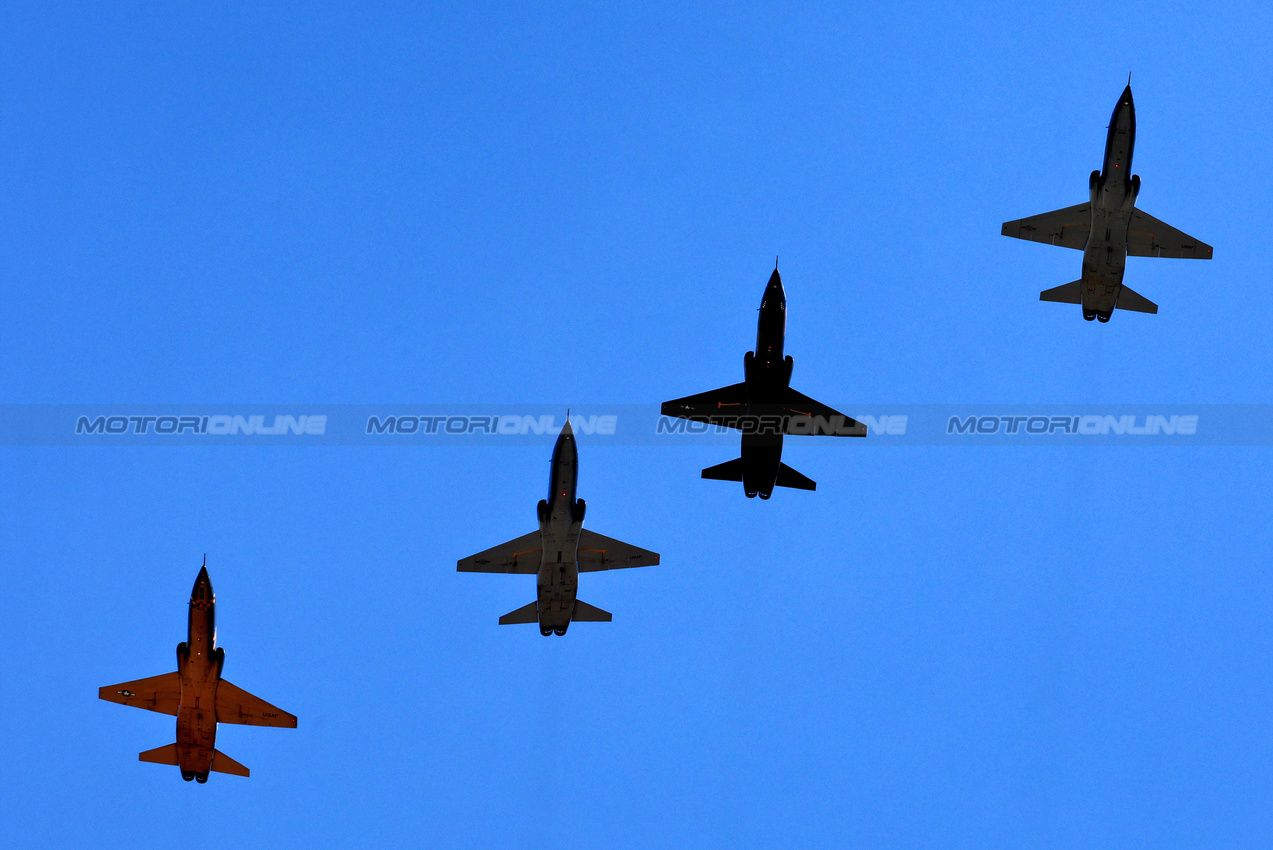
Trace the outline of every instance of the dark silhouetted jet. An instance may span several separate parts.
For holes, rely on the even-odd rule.
[[[1211,259],[1213,248],[1171,227],[1134,207],[1140,187],[1140,176],[1130,175],[1136,128],[1134,104],[1129,83],[1114,108],[1108,129],[1103,171],[1093,171],[1089,178],[1090,202],[1002,224],[1002,235],[1083,250],[1082,278],[1042,292],[1039,300],[1082,305],[1084,319],[1107,322],[1115,308],[1157,314],[1157,305],[1122,284],[1127,256]]]
[[[183,779],[205,783],[210,771],[248,777],[250,770],[214,748],[218,722],[262,726],[296,728],[298,719],[220,678],[225,656],[224,650],[215,646],[215,599],[205,564],[198,574],[189,603],[188,639],[177,645],[177,672],[100,688],[99,699],[177,716],[177,743],[139,753],[140,761],[178,766]]]
[[[769,499],[775,486],[815,491],[817,483],[781,462],[784,434],[866,437],[866,427],[841,413],[790,388],[794,358],[784,355],[786,300],[780,276],[776,267],[766,286],[759,311],[756,347],[744,355],[744,382],[663,403],[662,414],[741,430],[741,457],[703,470],[702,478],[742,482],[746,496]]]
[[[499,624],[538,623],[542,635],[564,635],[571,621],[610,622],[613,615],[577,599],[578,573],[613,569],[658,565],[659,555],[582,528],[586,506],[584,500],[576,498],[578,455],[572,428],[568,420],[560,433],[552,454],[549,497],[538,504],[539,530],[458,561],[457,571],[496,573],[537,574],[537,600],[500,617]]]

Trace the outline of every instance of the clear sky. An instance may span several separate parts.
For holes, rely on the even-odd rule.
[[[629,4],[214,4],[179,10],[154,4],[4,4],[0,21],[0,404],[650,404],[741,380],[763,283],[780,255],[797,389],[831,404],[1270,403],[1270,85],[1273,15],[1265,3],[755,4]],[[820,485],[760,502],[697,471],[733,457],[733,447],[601,446],[579,437],[587,527],[663,554],[658,568],[584,575],[579,596],[615,616],[550,639],[495,619],[535,597],[532,577],[456,574],[455,560],[533,529],[551,447],[0,448],[0,838],[7,846],[184,847],[1268,847],[1273,841],[1273,544],[1270,448],[883,447],[880,440],[790,439],[785,460]],[[1080,253],[1001,237],[1000,222],[1086,201],[1110,113],[1130,71],[1137,104],[1139,207],[1216,247],[1212,262],[1130,259],[1126,281],[1161,310],[1086,324],[1076,306],[1038,303],[1037,292],[1079,277]],[[196,785],[135,755],[174,740],[172,718],[98,701],[98,686],[172,671],[190,588],[206,552],[229,680],[299,716],[297,731],[222,726],[217,746],[254,773]]]

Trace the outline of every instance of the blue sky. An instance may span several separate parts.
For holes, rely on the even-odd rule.
[[[736,3],[617,8],[583,4],[300,7],[260,4],[181,11],[136,4],[0,8],[2,404],[650,404],[740,380],[761,291],[777,254],[787,289],[794,387],[831,404],[1271,403],[1268,80],[1273,14],[1263,6],[1128,3],[772,6]],[[663,553],[659,568],[584,576],[579,596],[616,616],[551,640],[495,619],[534,597],[532,578],[455,574],[454,560],[534,529],[550,448],[0,448],[0,680],[10,691],[0,715],[0,836],[15,846],[134,846],[747,847],[1268,847],[1273,799],[1269,448],[885,448],[868,441],[790,440],[785,460],[819,482],[818,493],[781,491],[764,504],[697,472],[732,456],[728,447],[603,447],[579,441],[589,528]],[[1086,324],[1075,307],[1038,303],[1037,292],[1079,277],[1079,253],[1002,238],[1000,222],[1082,202],[1128,70],[1137,96],[1139,207],[1216,247],[1213,262],[1129,260],[1126,282],[1161,309]],[[229,680],[299,716],[297,731],[222,727],[217,746],[254,772],[195,786],[135,755],[173,740],[172,719],[97,701],[97,686],[169,671],[185,628],[185,599],[206,551]]]

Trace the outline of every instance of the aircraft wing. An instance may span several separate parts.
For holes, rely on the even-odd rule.
[[[659,565],[659,554],[583,529],[580,534],[577,552],[578,568],[580,572],[586,572],[635,567]]]
[[[99,699],[170,715],[177,715],[180,702],[181,687],[179,673],[175,672],[99,688]]]
[[[537,574],[541,564],[542,556],[541,549],[542,545],[540,532],[537,530],[461,560],[457,564],[457,571],[475,572],[526,574]]]
[[[1089,202],[1018,220],[1006,222],[1002,225],[1002,235],[1032,241],[1081,250],[1086,246],[1091,224],[1091,210]]]
[[[728,427],[737,427],[735,423],[738,416],[745,411],[747,403],[746,383],[739,383],[728,386],[666,402],[661,407],[662,415],[699,421],[710,422]]]
[[[788,387],[784,399],[783,412],[789,416],[810,417],[815,422],[807,423],[797,420],[789,420],[786,433],[791,434],[811,434],[825,436],[844,436],[863,437],[867,436],[867,426],[822,403],[808,397]],[[826,426],[816,421],[820,417]],[[817,430],[813,430],[814,425],[818,425]]]
[[[1199,259],[1211,259],[1213,254],[1212,247],[1168,225],[1138,209],[1134,209],[1129,224],[1127,250],[1128,256],[1161,257]]]
[[[280,709],[222,679],[218,684],[215,700],[216,720],[221,723],[225,723],[273,727],[296,728],[298,718]]]

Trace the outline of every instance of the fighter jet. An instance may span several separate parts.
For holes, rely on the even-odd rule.
[[[295,728],[298,719],[221,678],[225,655],[224,650],[215,646],[215,599],[207,570],[206,557],[193,588],[189,604],[187,641],[177,644],[177,672],[99,688],[100,699],[176,716],[177,743],[140,753],[139,761],[179,766],[183,780],[205,783],[211,771],[247,777],[250,770],[214,748],[218,722],[261,726]]]
[[[1002,224],[1002,235],[1083,250],[1082,276],[1079,280],[1041,292],[1040,300],[1082,305],[1084,319],[1108,322],[1114,308],[1156,314],[1158,306],[1122,284],[1127,256],[1211,259],[1213,248],[1135,208],[1141,180],[1130,172],[1136,131],[1134,103],[1129,82],[1114,108],[1108,128],[1103,170],[1092,172],[1089,179],[1090,202]]]
[[[661,414],[741,430],[741,457],[703,470],[701,478],[742,482],[746,496],[769,499],[775,486],[815,491],[817,483],[781,462],[783,434],[865,437],[866,427],[843,414],[790,388],[794,358],[784,356],[786,297],[776,266],[764,291],[759,311],[756,348],[744,354],[744,382],[663,403]]]
[[[568,418],[552,451],[549,498],[538,503],[539,530],[458,561],[457,570],[463,572],[537,574],[537,600],[500,617],[499,624],[538,623],[542,635],[564,635],[572,621],[593,622],[611,622],[612,614],[577,599],[578,575],[583,572],[658,565],[660,555],[581,528],[586,508],[584,500],[576,498],[578,455],[572,428]]]

